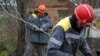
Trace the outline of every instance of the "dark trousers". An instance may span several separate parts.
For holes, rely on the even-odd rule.
[[[24,52],[23,56],[45,56],[45,52],[46,46],[42,44],[33,44],[29,42],[28,41],[26,48],[25,52]]]

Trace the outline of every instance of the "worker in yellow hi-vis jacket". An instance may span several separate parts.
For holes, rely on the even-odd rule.
[[[48,34],[48,29],[51,29],[52,27],[51,19],[46,10],[46,6],[44,5],[40,5],[36,11],[32,12],[31,16],[30,14],[27,21],[28,22],[32,25],[27,24],[26,26],[27,28],[27,37],[29,37],[25,40],[27,40],[27,44],[25,52],[23,56],[33,56],[34,54],[34,49],[36,49],[37,53],[36,51],[35,54],[36,52],[38,56],[44,56],[45,54],[45,47],[48,42],[48,41],[50,37],[50,36],[46,34],[47,32]],[[44,33],[45,31],[46,33]]]
[[[94,16],[93,8],[89,5],[87,4],[81,4],[79,5],[75,8],[74,13],[72,16],[66,17],[58,22],[54,28],[53,30],[53,34],[49,41],[47,48],[47,51],[46,56],[77,56],[75,55],[77,50],[80,49],[85,56],[92,56],[92,54],[91,49],[90,49],[88,44],[87,43],[85,38],[84,37],[84,30],[86,27],[90,27],[92,23]]]

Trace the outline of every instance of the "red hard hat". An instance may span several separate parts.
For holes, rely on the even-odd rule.
[[[88,4],[82,4],[78,5],[75,9],[74,12],[78,20],[82,23],[92,23],[94,16],[94,12],[92,7]]]
[[[44,5],[39,5],[38,10],[39,13],[45,13],[46,11],[46,6]]]

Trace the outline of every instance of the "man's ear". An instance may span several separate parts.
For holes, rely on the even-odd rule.
[[[77,23],[78,27],[81,27],[81,24],[79,20],[77,20]]]

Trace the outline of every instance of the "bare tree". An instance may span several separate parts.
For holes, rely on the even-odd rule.
[[[16,52],[17,50],[16,56],[22,56],[24,51],[25,39],[25,23],[24,23],[21,21],[19,21],[19,25],[18,34],[18,39],[17,48]],[[25,21],[26,17],[26,4],[27,6],[26,1],[28,0],[16,0],[17,4],[17,7],[19,12],[21,16],[21,19],[22,17]]]

